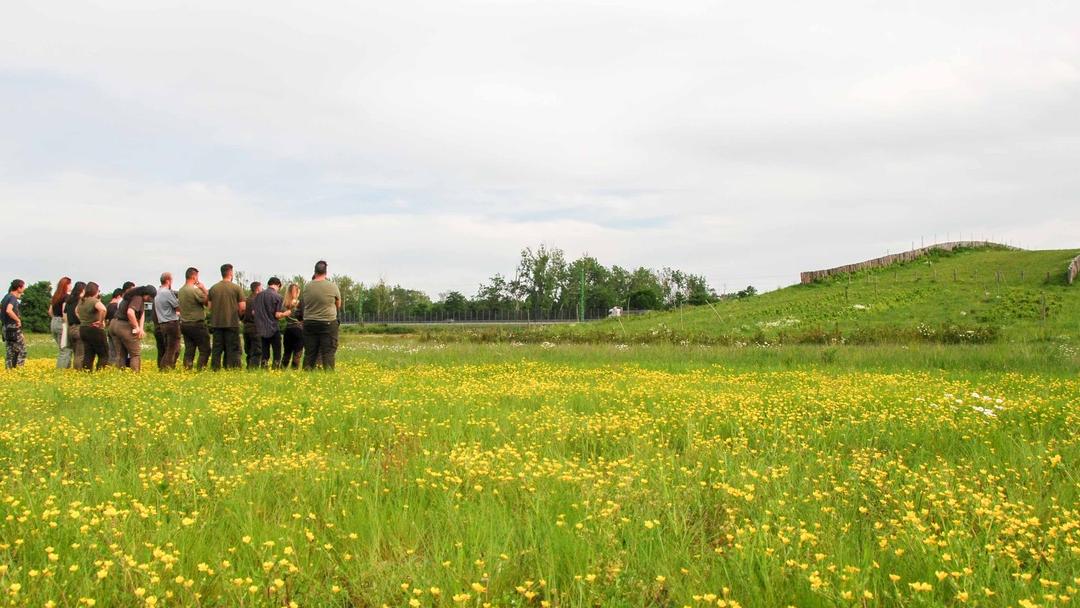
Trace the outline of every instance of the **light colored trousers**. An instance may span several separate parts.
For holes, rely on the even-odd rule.
[[[52,317],[50,324],[50,329],[59,349],[56,366],[59,369],[67,369],[73,367],[74,350],[69,346],[65,347],[61,347],[61,342],[63,331],[63,317]]]

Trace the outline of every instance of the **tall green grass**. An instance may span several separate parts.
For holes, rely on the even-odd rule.
[[[902,346],[786,346],[438,344],[397,337],[346,340],[337,373],[67,373],[53,370],[48,344],[36,342],[30,368],[0,375],[0,592],[12,605],[183,606],[427,606],[654,606],[1017,605],[1022,600],[1046,605],[1045,594],[1074,596],[1080,574],[1077,357],[1052,345]]]

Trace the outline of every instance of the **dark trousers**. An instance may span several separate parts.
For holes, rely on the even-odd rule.
[[[281,367],[282,336],[280,330],[269,337],[259,337],[260,342],[260,346],[255,363],[257,367],[267,367],[268,365],[274,369],[277,369]]]
[[[179,355],[181,338],[181,331],[179,321],[171,321],[162,323],[155,324],[155,338],[161,336],[162,342],[159,347],[158,358],[158,366],[159,370],[174,369]]]
[[[82,326],[80,330],[80,337],[83,343],[83,359],[79,363],[78,368],[89,371],[94,369],[95,356],[97,360],[96,369],[100,370],[107,365],[110,358],[106,331],[102,328],[87,326]]]
[[[201,321],[181,323],[180,329],[184,344],[184,357],[183,361],[184,369],[191,370],[195,360],[196,352],[198,350],[198,361],[196,369],[200,371],[205,367],[210,357],[211,347],[209,333],[205,323]]]
[[[304,370],[311,370],[315,368],[317,360],[321,361],[323,369],[333,370],[335,365],[335,358],[338,341],[338,323],[334,321],[323,321],[305,320],[303,324],[304,344],[305,350],[303,364]]]
[[[303,329],[301,325],[291,323],[286,326],[284,334],[284,344],[281,362],[282,367],[297,369],[301,368],[301,359],[304,348],[304,344]]]
[[[243,329],[243,343],[244,347],[245,363],[248,369],[254,369],[258,367],[261,359],[261,338],[257,335],[257,331],[253,324],[250,325],[245,323]]]
[[[235,327],[215,327],[211,329],[213,340],[211,358],[211,369],[215,371],[223,367],[226,369],[239,368],[241,364],[240,339],[240,329]]]
[[[108,361],[111,362],[115,360],[116,356],[116,351],[117,349],[114,337],[109,329],[112,320],[106,321],[106,334],[108,346]]]
[[[79,325],[69,325],[68,334],[68,346],[73,352],[73,366],[75,366],[84,359],[84,347],[80,338],[81,332],[81,324]]]
[[[162,324],[155,322],[153,333],[155,342],[156,354],[156,364],[159,370],[162,368],[162,364],[166,349],[166,340],[162,326]]]

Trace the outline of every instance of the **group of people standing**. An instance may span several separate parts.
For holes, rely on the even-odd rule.
[[[74,282],[68,277],[61,278],[50,302],[51,330],[59,348],[57,368],[98,369],[108,366],[141,370],[141,345],[148,319],[152,322],[159,371],[175,369],[183,343],[183,368],[201,370],[209,364],[212,370],[241,368],[241,334],[248,369],[273,368],[334,369],[338,341],[338,316],[342,302],[339,287],[328,279],[326,261],[316,262],[312,279],[302,287],[291,283],[282,295],[282,281],[276,277],[268,279],[265,289],[260,282],[252,282],[248,294],[235,282],[232,264],[221,265],[221,280],[208,289],[199,279],[199,269],[191,267],[184,272],[185,283],[174,291],[172,273],[162,273],[159,286],[136,286],[132,281],[113,291],[106,304],[97,282]],[[26,350],[19,307],[26,283],[16,278],[0,303],[8,369],[24,364]]]

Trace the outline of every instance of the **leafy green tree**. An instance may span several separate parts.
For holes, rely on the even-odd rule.
[[[706,280],[702,276],[690,274],[686,276],[686,283],[687,303],[694,305],[703,305],[717,300],[718,296],[709,286]]]
[[[515,297],[512,283],[508,281],[499,273],[490,278],[488,283],[479,285],[476,297],[472,303],[473,307],[478,310],[495,311],[503,311],[516,310],[520,303]]]
[[[599,263],[596,258],[586,255],[570,264],[564,277],[564,283],[560,291],[559,310],[564,313],[576,310],[581,292],[581,273],[584,272],[585,284],[585,307],[587,311],[606,311],[619,303],[617,289],[613,284],[612,272]]]
[[[516,295],[521,298],[534,317],[538,318],[551,312],[560,301],[560,289],[565,283],[567,267],[563,250],[556,248],[549,248],[542,244],[535,250],[528,248],[522,249],[517,275],[514,281]]]
[[[380,279],[374,286],[367,290],[364,306],[365,315],[370,313],[378,317],[388,314],[392,309],[393,300],[390,289],[386,284],[384,280]]]
[[[664,307],[664,291],[659,278],[655,272],[645,267],[639,267],[630,275],[627,300],[627,308],[631,310],[658,310]]]
[[[670,308],[675,308],[681,306],[686,303],[687,298],[686,289],[686,275],[678,270],[665,267],[660,272],[658,277],[661,286],[663,299],[665,307]]]
[[[420,290],[408,289],[396,284],[390,291],[391,304],[392,310],[411,316],[421,316],[430,311],[432,303],[430,298]]]
[[[358,314],[360,302],[363,294],[363,285],[357,282],[347,275],[334,275],[329,279],[337,285],[341,294],[342,302],[342,310],[350,314]]]
[[[751,297],[757,294],[757,290],[754,286],[750,285],[744,289],[739,291],[735,295],[739,298],[744,298]]]
[[[615,301],[618,305],[628,309],[628,304],[632,275],[628,270],[617,265],[613,265],[609,272],[607,283],[608,287],[613,293]]]
[[[462,316],[468,311],[468,299],[461,293],[457,291],[452,291],[442,294],[440,302],[442,311],[451,316]]]
[[[50,329],[50,320],[49,305],[52,293],[51,283],[47,281],[39,281],[27,286],[22,298],[20,310],[24,331],[35,333],[47,333]]]

